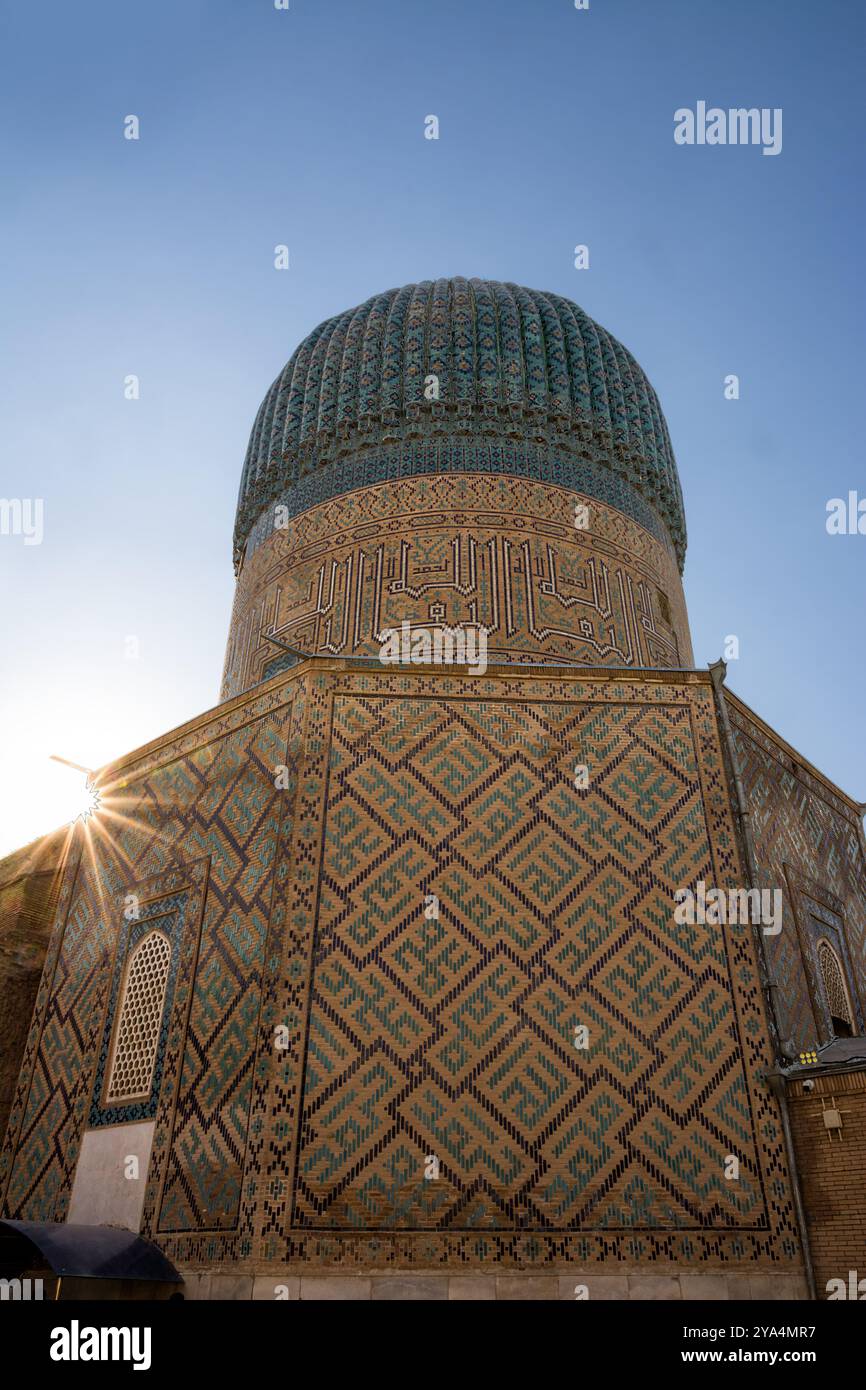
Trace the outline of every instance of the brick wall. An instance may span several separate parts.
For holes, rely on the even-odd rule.
[[[789,1084],[790,1110],[819,1298],[827,1298],[826,1281],[838,1278],[848,1282],[849,1270],[857,1270],[859,1279],[866,1279],[866,1100],[866,1069],[836,1076],[813,1076],[814,1090],[806,1092],[800,1079]],[[826,1107],[836,1106],[842,1113],[843,1134],[830,1136],[822,1118],[822,1099]]]
[[[4,1134],[32,1015],[51,928],[59,865],[61,861],[66,834],[64,830],[44,837],[0,861],[0,1137]]]

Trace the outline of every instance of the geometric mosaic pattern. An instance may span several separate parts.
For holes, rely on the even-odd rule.
[[[244,547],[244,565],[273,533],[276,506],[283,508],[281,515],[302,521],[309,511],[386,482],[397,489],[420,478],[432,485],[437,478],[451,477],[458,486],[480,477],[490,483],[509,479],[554,486],[577,492],[632,519],[675,556],[670,534],[653,507],[622,470],[611,471],[606,461],[587,448],[577,453],[567,447],[559,448],[530,437],[517,441],[512,432],[481,436],[452,428],[430,431],[398,441],[365,439],[363,444],[347,455],[342,451],[326,466],[300,476],[282,490],[254,522]]]
[[[284,979],[263,1011],[264,1032],[284,1019],[291,1038],[252,1117],[266,1134],[257,1175],[257,1260],[342,1265],[552,1265],[566,1261],[796,1264],[798,1245],[776,1107],[757,1073],[772,1061],[751,931],[675,933],[668,897],[673,877],[708,868],[707,881],[733,885],[742,879],[709,681],[698,674],[658,681],[585,673],[554,677],[340,674],[337,665],[306,676],[308,702],[292,852],[298,876],[287,884]],[[600,780],[577,805],[568,768],[579,747],[592,748]],[[726,1143],[742,1158],[744,1186],[732,1197],[712,1165]],[[594,1031],[595,1055],[572,1048],[576,1008]],[[430,892],[440,897],[439,921],[424,920],[421,901]],[[440,1179],[426,1182],[422,1164],[430,1154],[440,1158]],[[178,1258],[199,1259],[202,1242],[179,1244]]]
[[[719,928],[675,925],[675,889],[714,876],[688,707],[671,705],[511,704],[342,698],[335,711],[321,889],[315,939],[294,1224],[299,1226],[424,1227],[439,1229],[620,1229],[632,1227],[766,1226],[767,1217],[723,936]],[[740,1157],[741,1181],[726,1181],[723,1163],[730,1152]],[[592,791],[574,787],[574,765],[588,766]],[[424,918],[425,893],[439,898],[439,920]],[[439,1159],[439,1179],[424,1179],[426,1155]],[[574,1047],[577,1025],[589,1028],[588,1049]]]
[[[568,1261],[796,1266],[798,1246],[775,1103],[757,1075],[771,1060],[751,932],[674,925],[672,891],[699,878],[730,886],[742,880],[710,682],[701,674],[646,677],[610,672],[467,676],[347,669],[339,662],[303,668],[206,716],[131,758],[105,780],[98,835],[66,876],[2,1160],[5,1214],[63,1220],[85,1127],[112,1121],[98,1082],[124,963],[161,903],[183,902],[182,940],[164,1009],[161,1074],[154,1081],[155,1131],[141,1227],[177,1262],[384,1266],[558,1265]],[[721,1169],[727,1152],[740,1157],[741,1182],[727,1183]],[[141,898],[141,921],[128,924],[122,908],[130,891]],[[574,787],[574,762],[588,765],[589,789]],[[574,1047],[575,1024],[589,1027],[589,1048]],[[275,789],[275,765],[289,767],[289,788]],[[424,917],[426,895],[437,895],[439,917]],[[439,1179],[424,1180],[429,1155],[439,1159]]]

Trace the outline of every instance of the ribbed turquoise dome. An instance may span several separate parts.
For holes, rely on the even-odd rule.
[[[455,277],[390,289],[322,323],[303,340],[267,393],[253,426],[241,482],[235,538],[236,559],[260,513],[304,475],[356,452],[423,434],[427,429],[541,442],[560,452],[602,462],[641,492],[666,525],[682,565],[685,549],[685,524],[680,485],[666,424],[654,390],[633,355],[575,304],[556,294],[526,289],[510,283]],[[438,401],[425,398],[425,382],[435,376]]]

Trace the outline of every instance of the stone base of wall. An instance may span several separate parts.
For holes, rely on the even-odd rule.
[[[701,1301],[797,1301],[809,1298],[804,1275],[794,1272],[728,1272],[687,1273],[672,1269],[653,1272],[625,1270],[609,1274],[571,1268],[568,1272],[499,1274],[489,1271],[466,1273],[373,1272],[362,1274],[337,1274],[332,1271],[293,1271],[289,1269],[261,1274],[234,1274],[217,1271],[179,1271],[184,1277],[183,1297],[194,1300],[317,1301],[575,1301],[576,1297],[610,1301],[647,1301],[670,1300]],[[587,1294],[578,1291],[584,1285]]]

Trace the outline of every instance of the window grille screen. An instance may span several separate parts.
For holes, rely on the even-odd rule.
[[[171,948],[167,938],[161,931],[151,931],[142,939],[131,954],[129,959],[106,1096],[107,1103],[147,1096],[151,1088],[169,972]]]
[[[838,958],[828,943],[822,941],[818,948],[819,963],[832,1017],[841,1020],[853,1027],[853,1022],[841,967]]]

